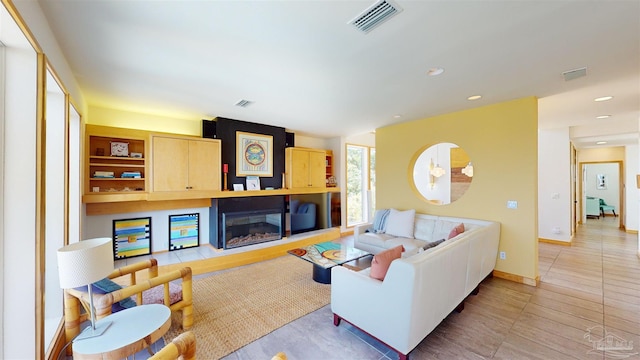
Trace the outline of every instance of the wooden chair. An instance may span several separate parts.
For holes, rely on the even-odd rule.
[[[171,343],[167,344],[160,350],[148,359],[151,360],[172,360],[176,359],[189,360],[196,360],[196,339],[194,333],[190,331],[188,331],[179,335],[171,341]]]
[[[164,290],[164,298],[162,302],[173,311],[182,311],[182,330],[189,330],[193,324],[192,279],[192,272],[190,267],[185,267],[179,270],[175,270],[159,276],[156,258],[143,261],[115,269],[108,277],[123,287],[122,288],[105,294],[94,294],[94,308],[97,321],[98,320],[112,314],[112,305],[136,295],[136,305],[145,304],[144,292],[157,286],[163,285]],[[65,341],[70,341],[80,333],[80,325],[89,318],[89,298],[87,292],[75,289],[65,289],[64,294]],[[179,301],[171,303],[170,282],[180,280],[182,296]],[[143,274],[135,275],[140,271],[147,270],[146,280]],[[120,278],[128,275],[128,281]],[[81,305],[86,312],[81,312]]]

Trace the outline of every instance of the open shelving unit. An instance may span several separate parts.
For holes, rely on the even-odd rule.
[[[88,128],[86,147],[86,176],[84,196],[84,202],[92,202],[132,200],[145,200],[147,193],[146,178],[146,137],[127,137],[126,134],[113,133],[102,131],[100,126]],[[111,146],[112,142],[126,143],[128,148],[126,156],[111,156]],[[122,177],[124,172],[138,172],[140,177]],[[112,177],[96,176],[96,172],[112,173]],[[139,157],[131,157],[134,152]]]

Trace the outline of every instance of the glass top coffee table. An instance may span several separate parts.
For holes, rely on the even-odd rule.
[[[331,284],[331,268],[372,254],[355,248],[351,246],[333,242],[324,242],[290,250],[289,249],[288,253],[307,261],[313,264],[313,280],[320,283]]]

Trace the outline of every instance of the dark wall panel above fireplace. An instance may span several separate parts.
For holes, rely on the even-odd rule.
[[[282,174],[285,170],[285,153],[286,133],[285,128],[219,117],[216,121],[216,134],[217,138],[222,140],[222,164],[228,164],[228,177],[229,189],[235,183],[240,183],[246,186],[246,181],[245,177],[236,177],[236,132],[238,131],[273,136],[273,177],[260,177],[260,184],[262,189],[267,187],[282,188]]]

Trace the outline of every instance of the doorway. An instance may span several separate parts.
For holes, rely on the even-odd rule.
[[[591,219],[611,222],[615,222],[617,227],[624,229],[624,210],[625,188],[622,182],[623,176],[623,166],[622,161],[604,161],[600,162],[580,162],[580,214],[580,222],[584,224]],[[602,210],[603,203],[610,207]]]

